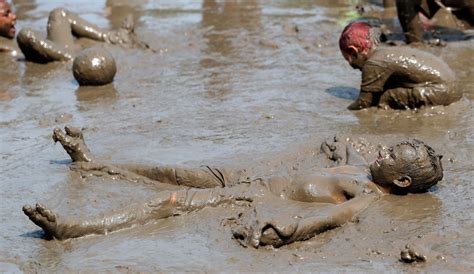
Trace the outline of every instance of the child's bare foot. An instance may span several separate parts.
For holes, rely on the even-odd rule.
[[[52,139],[53,137],[54,142],[60,142],[66,151],[74,162],[88,162],[92,161],[92,156],[90,151],[85,143],[82,132],[80,129],[72,127],[66,126],[65,129],[65,133],[59,128],[55,128],[53,132]]]
[[[106,42],[123,46],[127,48],[132,48],[134,47],[148,49],[154,52],[156,51],[151,48],[148,44],[140,40],[137,36],[135,32],[135,24],[133,16],[129,15],[124,20],[120,28],[115,30],[109,31],[106,37]]]
[[[37,203],[35,209],[28,205],[23,206],[23,211],[29,218],[33,222],[44,230],[48,234],[58,239],[62,239],[57,221],[56,215],[50,210],[46,208],[41,204]]]

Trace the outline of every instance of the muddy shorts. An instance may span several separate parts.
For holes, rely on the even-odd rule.
[[[242,180],[244,172],[239,170],[240,171],[234,171],[211,167],[209,166],[201,166],[200,168],[196,169],[172,168],[175,170],[176,184],[181,185],[200,188],[225,187],[229,187],[238,184]]]

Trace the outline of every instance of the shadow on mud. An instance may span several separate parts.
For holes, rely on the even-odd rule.
[[[336,97],[344,99],[353,100],[357,99],[357,98],[359,94],[359,89],[352,87],[342,86],[338,86],[336,87],[332,87],[325,90],[325,92]]]
[[[18,235],[21,237],[30,238],[34,238],[47,240],[51,240],[53,239],[50,235],[46,234],[43,230],[34,230],[36,231],[32,231]]]
[[[113,84],[107,84],[109,85],[97,86],[80,86],[76,89],[75,93],[78,101],[87,102],[95,102],[99,101],[114,102],[117,100],[118,93]]]
[[[71,161],[73,160],[67,159],[63,159],[65,160],[50,160],[50,164],[59,165],[69,165],[74,162]]]

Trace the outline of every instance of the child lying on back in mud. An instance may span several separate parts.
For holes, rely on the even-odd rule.
[[[417,108],[422,106],[447,105],[461,98],[461,93],[457,90],[455,74],[444,61],[434,55],[417,49],[406,47],[379,47],[379,36],[375,28],[364,22],[354,22],[346,26],[341,35],[339,42],[340,49],[344,57],[354,69],[362,70],[362,80],[359,97],[347,108],[354,110],[375,106],[400,109],[411,108]]]
[[[348,165],[318,170],[309,170],[293,178],[283,177],[260,178],[252,180],[242,178],[244,174],[208,167],[197,169],[187,169],[168,167],[155,167],[135,165],[108,165],[94,161],[84,141],[82,131],[67,127],[64,134],[59,128],[54,130],[53,139],[60,142],[75,163],[73,167],[83,172],[101,172],[119,176],[123,178],[160,184],[164,183],[183,186],[177,190],[161,191],[154,200],[120,209],[89,219],[73,219],[60,217],[40,204],[33,207],[26,205],[23,208],[24,213],[47,233],[57,239],[64,239],[80,237],[91,234],[102,234],[139,224],[196,211],[205,207],[213,207],[223,203],[244,204],[251,206],[250,215],[243,215],[232,228],[235,239],[246,246],[272,245],[276,247],[294,242],[308,239],[315,235],[342,225],[350,221],[373,201],[385,194],[400,194],[424,192],[443,178],[443,173],[440,155],[436,155],[433,149],[418,140],[404,141],[388,149],[380,151],[377,159],[369,166],[352,148],[336,140],[332,143],[322,143],[322,150],[332,159],[347,163],[362,164],[362,167]]]

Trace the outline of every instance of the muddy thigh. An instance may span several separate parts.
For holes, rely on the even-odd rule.
[[[423,106],[448,105],[460,99],[462,95],[456,88],[454,84],[428,84],[428,85],[411,88],[400,87],[386,90],[379,99],[379,106],[385,106],[402,109],[407,108],[417,108]]]

